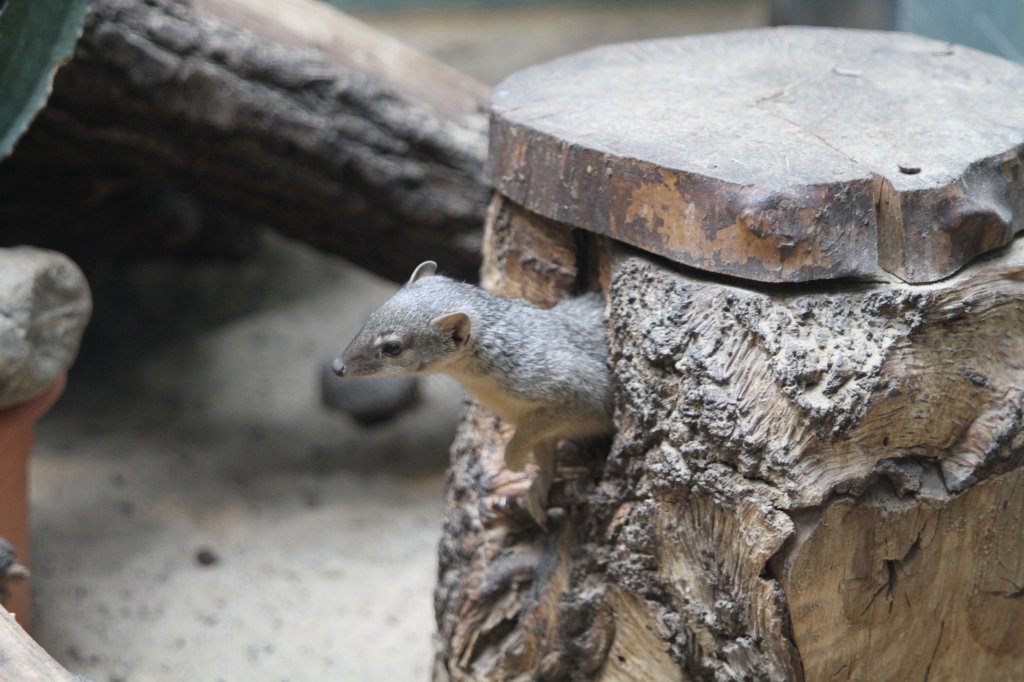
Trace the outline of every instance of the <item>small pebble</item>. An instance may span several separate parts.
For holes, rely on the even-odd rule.
[[[219,556],[212,550],[208,548],[202,548],[196,552],[195,559],[198,564],[204,566],[208,566],[213,565],[219,562]]]

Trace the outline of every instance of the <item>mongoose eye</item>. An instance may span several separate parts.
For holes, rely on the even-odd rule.
[[[396,342],[389,342],[384,344],[381,348],[382,354],[391,357],[395,357],[401,353],[402,348],[400,344]]]

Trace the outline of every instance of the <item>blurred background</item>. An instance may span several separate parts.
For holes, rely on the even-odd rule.
[[[423,2],[419,0],[332,0],[333,5],[356,15],[492,85],[509,72],[588,46],[611,42],[765,25],[806,25],[906,31],[970,46],[1024,63],[1024,4],[1016,0],[848,0],[839,3],[810,0],[727,0],[723,2],[638,2],[627,6],[610,0],[584,3],[556,3],[539,0],[512,3],[502,0],[479,0]],[[500,51],[493,48],[497,42],[503,46]]]
[[[45,241],[79,258],[92,284],[96,310],[64,398],[41,423],[32,474],[36,638],[65,666],[100,681],[425,680],[431,672],[436,543],[441,529],[444,467],[462,400],[457,386],[442,379],[421,382],[418,400],[381,423],[365,425],[321,402],[321,363],[344,346],[369,312],[398,286],[345,260],[256,224],[236,224],[186,248],[132,248],[112,256],[92,235],[84,242]],[[425,2],[421,0],[336,0],[335,6],[489,86],[522,67],[603,43],[793,23],[910,30],[969,44],[1022,62],[1024,2],[975,3],[934,0],[823,2],[788,0],[718,0],[679,2]],[[418,259],[434,258],[445,268],[444,252],[415,254]],[[4,243],[26,241],[23,232]]]

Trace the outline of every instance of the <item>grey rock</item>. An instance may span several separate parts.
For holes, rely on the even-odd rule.
[[[55,252],[30,247],[0,248],[0,409],[21,403],[39,394],[54,382],[73,362],[92,309],[89,287],[81,270],[68,257]]]
[[[347,413],[361,425],[372,425],[386,421],[417,403],[419,396],[418,381],[416,377],[361,377],[353,378],[336,376],[331,367],[331,360],[325,360],[321,367],[321,401],[324,406]]]

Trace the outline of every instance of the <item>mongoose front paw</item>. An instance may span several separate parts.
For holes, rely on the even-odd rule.
[[[482,524],[486,527],[490,527],[501,521],[507,520],[516,516],[518,512],[517,506],[515,503],[515,498],[508,495],[502,495],[498,496],[491,496],[483,499],[479,506],[479,517]]]
[[[514,492],[509,494],[488,496],[482,500],[479,506],[479,519],[486,528],[499,524],[511,524],[515,525],[535,523],[546,531],[548,530],[547,493],[534,481],[527,490]]]

